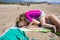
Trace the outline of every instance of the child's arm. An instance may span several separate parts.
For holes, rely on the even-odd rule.
[[[25,14],[27,18],[31,23],[33,21],[31,17],[30,18],[29,14],[25,13],[27,14]]]
[[[29,23],[28,28],[37,28],[38,26],[39,25],[32,23],[34,22],[30,22],[30,25]]]
[[[28,26],[29,27],[31,27],[33,23],[34,22],[30,22]]]
[[[32,18],[33,21],[32,22],[36,24],[40,24],[40,21],[33,19]]]

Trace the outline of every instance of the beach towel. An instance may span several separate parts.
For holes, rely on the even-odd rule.
[[[21,29],[15,28],[17,29],[13,28],[15,29],[12,28],[8,30],[4,35],[0,36],[0,40],[28,40],[30,39],[26,36],[25,32],[20,30]]]
[[[23,31],[27,31],[30,32],[28,31],[37,32],[41,32],[45,33],[53,31],[52,30],[40,27],[41,28],[21,28],[19,29]]]

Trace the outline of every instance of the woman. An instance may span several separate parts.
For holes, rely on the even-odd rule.
[[[60,20],[55,15],[52,15],[52,14],[47,16],[45,14],[42,10],[30,10],[30,11],[28,11],[25,14],[26,15],[26,18],[30,23],[41,24],[43,27],[53,28],[55,30],[56,33],[56,27],[55,26],[57,26],[57,28],[59,28],[60,29]],[[49,24],[49,22],[51,23],[52,22],[54,25]],[[47,21],[48,23],[45,22]],[[48,21],[47,20],[48,19]],[[50,21],[48,22],[48,21]],[[57,31],[58,31],[58,30]]]

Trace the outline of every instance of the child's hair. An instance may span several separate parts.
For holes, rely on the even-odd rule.
[[[25,14],[23,14],[19,16],[19,20],[25,20],[26,22],[26,19]]]
[[[18,23],[22,21],[27,22],[26,19],[24,12],[23,14],[19,15],[19,17],[17,17],[16,22],[16,27],[19,27]]]
[[[21,22],[19,21],[25,20],[26,22],[26,19],[25,14],[20,14],[19,17],[16,18],[16,22]]]

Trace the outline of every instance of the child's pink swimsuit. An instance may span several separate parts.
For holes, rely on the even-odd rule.
[[[31,22],[34,21],[32,19],[40,20],[39,19],[39,18],[41,15],[41,11],[39,10],[31,10],[25,13],[27,19]]]

